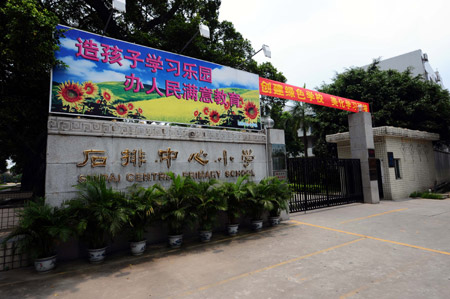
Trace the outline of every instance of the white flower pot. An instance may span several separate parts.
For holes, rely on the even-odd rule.
[[[228,235],[233,236],[234,236],[238,233],[239,225],[240,224],[229,224],[228,223],[227,228]]]
[[[199,234],[201,243],[202,242],[209,242],[211,239],[212,235],[212,231],[200,231]]]
[[[39,259],[35,259],[34,262],[35,267],[36,271],[40,273],[44,273],[54,269],[54,268],[56,264],[56,255],[53,256]]]
[[[277,226],[280,222],[280,217],[278,216],[274,217],[270,217],[269,219],[271,226]]]
[[[89,257],[89,262],[95,264],[103,262],[105,258],[106,254],[106,247],[102,248],[96,249],[88,249]]]
[[[183,235],[182,234],[180,235],[169,235],[169,244],[171,248],[177,248],[181,247],[183,239]]]
[[[134,242],[130,242],[130,248],[132,255],[137,256],[142,255],[144,252],[146,248],[146,240],[142,240],[144,241]]]
[[[260,231],[262,229],[263,225],[263,220],[253,220],[251,223],[252,230],[255,231]]]

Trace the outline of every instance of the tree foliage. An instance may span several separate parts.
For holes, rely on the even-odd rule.
[[[51,69],[57,62],[54,57],[54,51],[58,48],[57,41],[57,35],[54,30],[58,20],[55,15],[39,6],[34,0],[12,0],[0,3],[0,30],[2,34],[0,38],[0,108],[0,158],[3,162],[9,156],[16,162],[18,170],[23,170],[22,185],[24,189],[30,190],[34,187],[32,181],[37,182],[41,189],[38,193],[42,194],[43,179],[45,175],[45,164],[39,163],[39,161],[45,160],[46,126],[48,111],[49,74]]]
[[[293,120],[294,120],[292,125],[295,133],[296,141],[299,142],[297,133],[301,128],[303,133],[302,136],[302,141],[304,156],[308,159],[308,150],[307,152],[308,144],[308,138],[307,134],[308,130],[312,127],[313,120],[312,113],[312,109],[310,105],[306,103],[296,101],[293,105],[290,111],[292,115]]]
[[[386,126],[392,126],[416,130],[420,130],[440,134],[441,142],[437,144],[450,144],[450,96],[449,92],[433,82],[426,81],[420,76],[413,77],[410,71],[399,72],[395,70],[389,70],[383,71],[379,69],[378,62],[374,61],[367,69],[359,68],[352,68],[341,74],[337,74],[332,83],[322,85],[319,91],[326,93],[369,103],[372,115],[373,127]],[[326,154],[325,135],[348,131],[348,112],[314,105],[316,116],[314,122],[314,130],[319,140],[316,146],[316,154]]]
[[[281,124],[282,124],[281,119],[282,113],[286,103],[286,100],[279,98],[265,96],[261,95],[260,97],[261,101],[261,109],[263,109],[264,114],[270,115],[270,117],[274,120],[275,124],[275,128],[282,129]],[[269,62],[262,63],[261,65],[257,65],[255,61],[250,61],[246,66],[248,71],[258,74],[260,77],[276,81],[285,83],[287,80],[285,76],[280,72]]]
[[[17,163],[17,169],[23,171],[22,188],[44,195],[45,161],[50,73],[51,68],[58,63],[54,56],[54,51],[58,49],[58,32],[53,31],[58,23],[102,35],[111,13],[111,0],[69,0],[65,1],[53,0],[9,0],[0,2],[0,76],[0,125],[2,129],[0,133],[0,162],[10,157]],[[238,67],[259,74],[264,73],[267,78],[285,82],[284,78],[270,63],[259,65],[249,57],[255,52],[250,42],[237,31],[231,22],[218,20],[218,14],[221,0],[137,0],[126,2],[126,13],[114,12],[104,35],[115,38],[167,51],[178,53],[197,31],[200,21],[210,28],[211,38],[207,40],[197,35],[182,54],[232,67]],[[4,169],[4,163],[0,163],[0,167]]]

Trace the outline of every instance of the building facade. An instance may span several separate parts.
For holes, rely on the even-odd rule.
[[[425,52],[424,54],[421,49],[390,58],[386,59],[380,61],[378,65],[381,70],[387,70],[391,69],[396,70],[402,72],[409,68],[413,76],[421,75],[426,81],[431,81],[436,83],[445,88],[441,77],[438,71],[434,71],[429,62],[428,56]],[[363,67],[367,69],[367,66]]]
[[[373,128],[375,152],[375,158],[379,160],[378,175],[380,193],[384,199],[391,200],[397,200],[407,198],[413,191],[423,191],[432,188],[442,180],[447,180],[450,178],[449,173],[442,173],[437,170],[435,163],[435,155],[432,142],[440,139],[438,134],[400,128],[385,126]],[[345,132],[326,136],[327,143],[328,142],[337,144],[338,154],[338,158],[351,158],[350,141],[349,133]]]

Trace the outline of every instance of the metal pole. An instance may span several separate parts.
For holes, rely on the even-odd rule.
[[[264,49],[262,48],[256,52],[250,57],[238,66],[239,69],[242,65],[243,65],[258,53],[262,50]]]
[[[109,16],[106,24],[103,30],[103,34],[101,35],[105,35],[105,33],[111,19],[113,13],[113,9],[111,9],[111,12]]]
[[[197,31],[185,45],[179,53],[180,55],[192,41],[199,33],[199,31]]]

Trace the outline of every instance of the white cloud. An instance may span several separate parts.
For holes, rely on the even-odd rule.
[[[94,82],[116,81],[125,81],[125,75],[121,73],[107,70],[103,70],[105,71],[97,72],[92,72],[85,78]]]
[[[65,49],[77,51],[77,48],[76,43],[78,43],[79,42],[73,39],[67,38],[63,38],[61,39],[60,40],[62,49],[63,48],[67,48]]]
[[[107,70],[97,71],[95,63],[88,60],[76,60],[70,56],[66,56],[60,59],[70,66],[65,72],[69,74],[78,78],[83,81],[103,82],[108,81],[125,81],[125,76],[123,73]]]
[[[89,73],[93,71],[95,71],[96,65],[94,62],[87,60],[81,59],[77,60],[75,59],[71,56],[66,56],[61,58],[61,60],[69,66],[71,66],[65,71],[73,75],[80,76],[84,76]]]
[[[212,81],[214,86],[217,87],[224,86],[224,85],[232,87],[238,85],[245,86],[249,89],[258,89],[259,84],[257,75],[242,71],[240,71],[227,67],[220,68],[216,68],[212,70]]]
[[[121,70],[130,69],[131,64],[132,66],[132,61],[127,59],[123,59],[121,60],[122,66],[121,66],[117,63],[109,64],[109,68],[113,69],[114,70]]]

